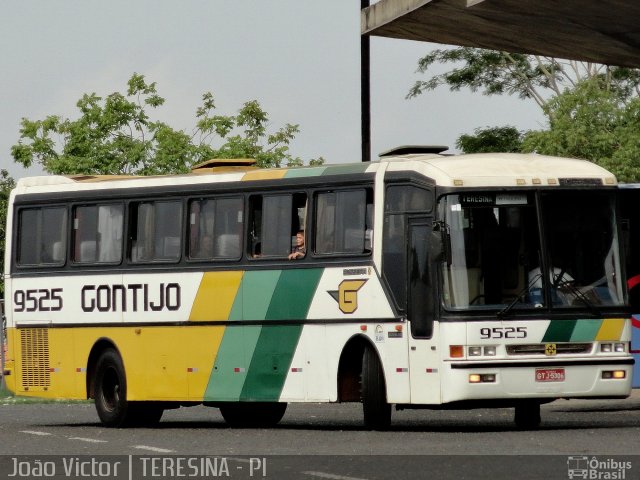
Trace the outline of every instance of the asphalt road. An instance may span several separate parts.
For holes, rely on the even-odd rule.
[[[640,392],[634,391],[632,398],[622,401],[594,401],[560,400],[542,407],[543,424],[538,431],[518,431],[512,423],[512,409],[457,411],[410,410],[393,413],[392,429],[384,432],[365,431],[361,426],[361,407],[357,404],[322,405],[318,404],[290,405],[281,425],[272,429],[234,429],[227,427],[217,409],[197,407],[168,411],[156,429],[108,429],[101,426],[92,404],[58,404],[0,405],[0,479],[11,466],[11,459],[20,454],[28,461],[36,456],[57,455],[67,456],[130,455],[140,463],[140,457],[191,457],[199,455],[213,456],[227,465],[229,475],[217,475],[232,478],[323,478],[338,480],[404,478],[567,478],[567,459],[581,457],[608,461],[612,459],[631,461],[634,467],[624,478],[640,478]],[[157,478],[178,478],[179,470],[159,471]],[[132,478],[141,477],[141,473],[134,469]],[[255,475],[249,477],[249,466]]]

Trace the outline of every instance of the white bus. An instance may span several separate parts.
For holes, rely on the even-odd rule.
[[[447,156],[404,149],[390,152],[377,162],[263,171],[247,165],[206,165],[190,175],[151,177],[50,176],[21,179],[10,196],[5,271],[8,352],[4,372],[9,388],[18,395],[76,399],[93,398],[101,421],[108,426],[154,424],[166,409],[197,404],[218,407],[231,425],[273,425],[281,419],[289,402],[362,402],[366,427],[380,429],[390,425],[392,408],[514,407],[518,427],[533,428],[540,424],[540,404],[559,398],[624,398],[630,394],[633,359],[629,351],[631,330],[619,241],[616,178],[604,169],[585,161],[530,155],[498,154]]]

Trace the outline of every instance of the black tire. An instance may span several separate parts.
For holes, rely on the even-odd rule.
[[[271,402],[248,402],[244,403],[229,403],[228,405],[220,406],[220,411],[225,421],[229,426],[242,428],[246,427],[263,428],[272,427],[278,424],[283,417],[286,411],[287,403]]]
[[[366,428],[374,430],[383,430],[389,428],[391,421],[391,405],[387,402],[386,393],[386,386],[383,369],[377,354],[373,348],[368,346],[364,351],[362,365],[361,394],[363,409],[364,424]]]
[[[531,402],[525,401],[515,406],[514,421],[517,427],[522,430],[533,430],[538,429],[541,423],[540,406],[540,402]]]
[[[131,402],[127,401],[126,377],[122,360],[117,351],[113,349],[107,349],[100,356],[96,366],[95,383],[95,403],[97,412],[100,419],[105,426],[109,427],[154,426],[160,421],[164,411],[163,403],[157,402]]]
[[[101,421],[106,427],[120,427],[125,426],[128,422],[130,405],[126,398],[126,378],[123,363],[121,358],[117,351],[113,349],[107,349],[101,354],[96,365],[94,393],[96,410]]]

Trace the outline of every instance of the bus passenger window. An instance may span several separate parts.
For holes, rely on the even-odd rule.
[[[61,207],[35,208],[21,210],[19,216],[18,245],[18,253],[17,264],[22,265],[62,265],[65,260],[67,213],[65,208]]]
[[[132,234],[130,256],[132,262],[136,263],[162,261],[179,261],[181,252],[182,206],[181,201],[157,201],[155,202],[144,202],[133,205],[131,229]]]
[[[306,212],[306,194],[302,193],[294,194],[284,194],[253,196],[251,200],[251,225],[249,231],[249,242],[250,254],[252,258],[287,258],[292,253],[292,249],[295,245],[295,234],[304,228]]]
[[[316,198],[316,205],[315,252],[321,254],[360,254],[370,252],[371,240],[367,241],[367,231],[372,239],[372,194],[366,189],[353,190],[335,191],[319,193]]]
[[[119,263],[122,255],[123,205],[93,205],[77,207],[74,212],[73,221],[73,239],[72,258],[75,263]]]
[[[189,213],[189,258],[196,260],[231,259],[239,259],[241,252],[241,236],[243,225],[243,201],[242,197],[228,198],[202,199],[190,201]]]

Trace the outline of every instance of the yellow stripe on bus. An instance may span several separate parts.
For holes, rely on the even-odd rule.
[[[600,328],[596,336],[596,341],[601,341],[620,340],[622,335],[626,320],[624,319],[604,319]]]
[[[279,179],[283,178],[286,174],[288,170],[284,169],[279,170],[271,169],[258,169],[260,170],[252,171],[247,173],[243,176],[242,181],[262,180]]]
[[[190,314],[189,321],[199,321],[228,320],[238,289],[242,280],[243,271],[231,271],[229,272],[208,272],[204,273]]]

